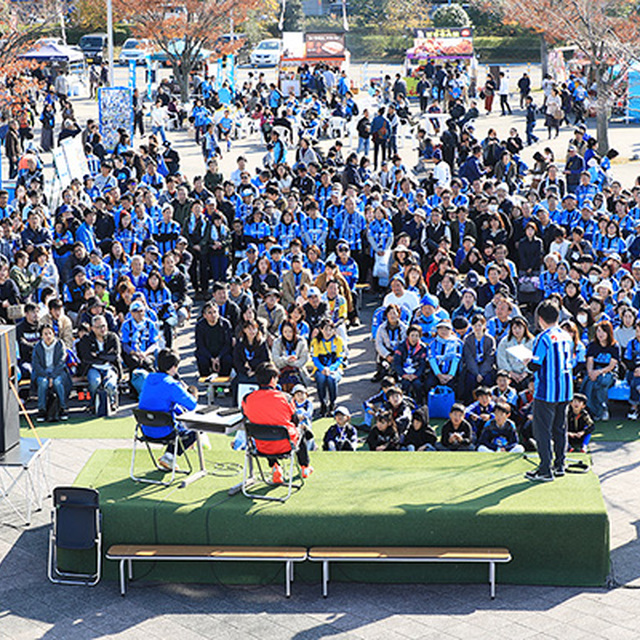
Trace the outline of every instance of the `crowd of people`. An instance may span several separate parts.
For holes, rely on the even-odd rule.
[[[309,390],[314,383],[318,400],[314,415],[336,417],[321,446],[332,451],[357,448],[348,408],[336,407],[343,373],[350,360],[350,333],[358,324],[364,285],[381,301],[371,321],[377,368],[370,373],[383,389],[364,404],[370,449],[519,451],[536,447],[531,430],[532,374],[511,347],[531,348],[537,329],[533,312],[540,299],[556,301],[562,326],[571,336],[577,393],[566,414],[573,449],[585,448],[595,421],[609,419],[608,389],[626,378],[630,391],[630,419],[637,419],[640,400],[640,180],[627,188],[611,178],[612,152],[601,158],[580,117],[565,158],[555,158],[549,148],[535,154],[536,165],[527,169],[519,156],[524,145],[516,128],[476,139],[473,122],[480,115],[463,67],[449,63],[420,78],[426,91],[418,110],[408,104],[405,81],[387,79],[364,99],[355,100],[345,76],[324,67],[310,71],[301,96],[287,95],[253,77],[236,90],[234,101],[258,122],[266,154],[261,165],[254,168],[238,153],[235,171],[223,176],[217,160],[230,149],[236,131],[210,82],[200,83],[191,119],[199,144],[202,140],[206,169],[201,175],[185,176],[160,119],[152,120],[152,133],[136,148],[124,130],[115,149],[107,150],[93,120],[80,132],[91,173],[67,186],[53,209],[44,197],[41,162],[33,150],[16,160],[17,186],[13,201],[0,190],[0,319],[17,325],[20,371],[38,398],[38,420],[46,420],[48,399],[57,395],[60,417],[65,418],[72,376],[86,378],[92,401],[103,390],[115,410],[123,378],[138,395],[146,377],[157,369],[157,351],[172,347],[177,328],[195,322],[195,355],[199,376],[231,376],[234,396],[241,384],[254,384],[259,366],[271,362],[277,368],[281,389],[295,393],[311,425]],[[315,114],[341,118],[356,132],[357,144],[349,154],[337,140],[325,154],[317,144],[324,127],[311,133],[304,123]],[[429,423],[428,396],[437,387],[447,387],[455,400],[439,439]],[[413,168],[398,150],[399,127],[414,126],[420,160]],[[544,84],[547,115],[554,109],[553,92],[583,93],[584,79],[573,76],[566,87]],[[529,143],[533,143],[531,96],[519,84]],[[428,118],[439,111],[450,115],[438,136],[428,136]],[[165,84],[153,108],[164,109]],[[49,91],[43,108],[57,100]],[[486,111],[490,86],[483,89]]]

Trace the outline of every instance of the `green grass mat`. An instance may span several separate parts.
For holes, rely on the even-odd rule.
[[[597,477],[593,473],[569,475],[550,484],[534,485],[522,477],[533,465],[520,455],[468,453],[313,453],[311,462],[317,471],[286,504],[253,501],[241,495],[227,496],[227,489],[241,479],[239,475],[208,476],[185,489],[137,484],[129,479],[130,450],[97,451],[79,475],[75,483],[100,489],[106,548],[113,543],[142,543],[338,545],[394,545],[507,546],[512,552],[513,562],[498,568],[498,581],[529,584],[603,585],[608,571],[609,551],[608,520]],[[485,566],[449,565],[353,565],[336,568],[334,579],[350,580],[419,582],[424,581],[486,581],[487,571]],[[135,575],[180,581],[268,581],[278,575],[279,567],[242,566],[240,570],[225,563],[171,563],[171,567],[140,563]],[[242,463],[242,454],[214,444],[213,449],[205,453],[209,463]],[[318,580],[319,568],[309,563],[296,572],[304,579]],[[139,472],[148,468],[149,460],[140,456]],[[107,563],[107,575],[115,576],[115,563]],[[282,493],[282,486],[271,490]]]

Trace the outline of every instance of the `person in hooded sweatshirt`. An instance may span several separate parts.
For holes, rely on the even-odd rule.
[[[192,387],[187,389],[177,377],[180,358],[175,351],[168,349],[163,349],[159,352],[157,360],[158,372],[149,374],[146,378],[140,394],[139,403],[139,409],[169,413],[173,415],[173,423],[164,426],[150,427],[144,427],[143,432],[147,437],[162,438],[172,433],[175,428],[178,432],[180,444],[176,452],[173,441],[167,445],[167,449],[158,461],[159,465],[168,471],[172,469],[176,455],[180,456],[196,442],[196,432],[183,427],[177,419],[181,413],[195,409],[197,405],[197,390]]]

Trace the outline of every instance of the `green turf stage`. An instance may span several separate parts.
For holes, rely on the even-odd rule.
[[[506,546],[512,551],[513,561],[498,568],[498,582],[591,586],[604,584],[609,568],[609,524],[597,477],[593,474],[571,475],[549,484],[532,485],[522,475],[533,466],[519,455],[470,453],[314,453],[312,460],[316,472],[286,504],[252,501],[240,495],[229,497],[226,491],[239,477],[207,477],[184,489],[135,484],[128,478],[130,450],[97,450],[77,478],[76,484],[100,489],[105,548],[114,543],[164,543],[274,545],[419,545]],[[334,566],[332,580],[395,582],[487,582],[486,566],[426,564],[388,565],[356,564]],[[136,577],[195,582],[217,581],[259,583],[282,579],[281,567],[256,563],[243,565],[240,571],[230,563],[140,563],[135,570]],[[216,437],[206,456],[209,461],[242,463],[242,454],[221,446],[225,441]],[[306,563],[295,574],[303,580],[319,581],[319,566]],[[106,562],[107,576],[115,577],[115,563]]]

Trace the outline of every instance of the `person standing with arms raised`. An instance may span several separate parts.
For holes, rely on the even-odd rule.
[[[564,468],[567,437],[564,421],[567,403],[573,398],[573,372],[572,367],[573,347],[570,335],[558,327],[559,309],[550,300],[544,300],[537,308],[538,323],[543,331],[535,339],[532,358],[527,364],[534,373],[535,387],[532,413],[533,417],[533,433],[540,459],[540,464],[536,469],[526,473],[524,478],[537,482],[548,482],[566,473]],[[554,460],[552,465],[552,439],[553,445]]]

